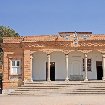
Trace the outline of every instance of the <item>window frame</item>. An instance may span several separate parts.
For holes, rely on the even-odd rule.
[[[10,75],[20,75],[21,73],[21,60],[16,60],[14,59],[10,61],[10,66],[11,64],[10,71]],[[19,61],[19,65],[17,65],[18,63]],[[14,66],[13,64],[14,61]],[[12,69],[15,68],[14,70]],[[15,73],[14,71],[15,69]],[[17,69],[17,70],[16,71],[16,69]]]
[[[91,58],[87,58],[87,71],[92,71],[92,59]],[[84,57],[82,60],[83,71],[85,71],[85,66]]]

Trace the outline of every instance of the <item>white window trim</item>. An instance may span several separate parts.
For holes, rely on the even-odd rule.
[[[10,75],[20,75],[21,73],[21,60],[11,60],[10,63]],[[12,62],[15,61],[19,61],[19,66],[12,66]],[[17,73],[13,73],[13,69],[12,71],[13,68],[19,68],[19,72],[20,72],[19,74],[17,70]]]

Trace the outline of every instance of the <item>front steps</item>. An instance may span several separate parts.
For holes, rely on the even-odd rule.
[[[39,96],[54,95],[60,95],[64,94],[62,95],[77,94],[105,94],[105,82],[103,81],[85,81],[87,82],[83,81],[53,81],[49,82],[43,81],[45,82],[28,82],[23,85],[22,86],[17,88],[14,92],[9,93],[9,95],[32,95]]]

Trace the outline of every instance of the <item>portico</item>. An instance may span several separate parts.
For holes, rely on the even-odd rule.
[[[10,86],[16,82],[15,86],[21,85],[21,84],[25,82],[40,81],[47,81],[49,82],[53,80],[54,81],[83,81],[98,80],[100,79],[104,81],[105,79],[105,36],[103,35],[95,35],[90,32],[61,32],[57,35],[33,36],[19,37],[18,38],[12,37],[14,38],[7,37],[3,39],[3,43],[4,59],[4,65],[3,70],[4,68],[3,76],[4,80],[3,84],[4,88],[12,87]]]
[[[102,55],[101,53],[97,51],[97,52],[95,51],[86,53],[86,51],[83,52],[85,53],[78,51],[72,51],[68,53],[69,54],[59,51],[55,51],[48,54],[44,52],[35,52],[33,55],[33,60],[34,58],[32,65],[33,65],[32,68],[33,73],[32,71],[32,73],[33,77],[32,77],[35,82],[35,80],[38,81],[51,81],[50,78],[50,67],[51,63],[49,62],[54,62],[55,64],[55,81],[59,80],[63,81],[61,80],[67,80],[65,81],[71,80],[69,81],[74,80],[82,80],[86,81],[91,80],[97,80],[97,74],[96,61],[98,61],[98,60],[103,62],[102,59]],[[87,63],[88,59],[91,59],[91,70],[88,70],[88,68],[89,68]],[[84,68],[83,65],[83,58],[84,60]],[[46,62],[48,62],[48,64],[46,67]],[[46,69],[46,68],[48,68],[47,72]],[[42,67],[40,66],[43,65]],[[39,71],[39,75],[38,73]],[[35,57],[36,56],[38,57]],[[103,64],[104,66],[104,63]],[[41,69],[42,68],[44,69]]]

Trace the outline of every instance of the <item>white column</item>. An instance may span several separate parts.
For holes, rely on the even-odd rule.
[[[84,56],[84,60],[85,72],[85,79],[83,80],[88,81],[87,68],[87,54],[85,52]]]
[[[68,54],[65,55],[66,61],[66,79],[64,80],[68,81],[69,80],[68,75]]]
[[[103,54],[102,57],[102,61],[103,73],[103,78],[102,78],[105,82],[105,54]]]
[[[50,78],[50,54],[47,54],[47,61],[48,59],[47,63],[48,61],[47,67],[48,65],[47,69],[48,67],[47,74],[47,81],[51,81]]]
[[[32,75],[32,60],[33,58],[31,54],[30,59],[30,68],[31,72],[30,70],[31,74],[31,82],[33,82]]]

